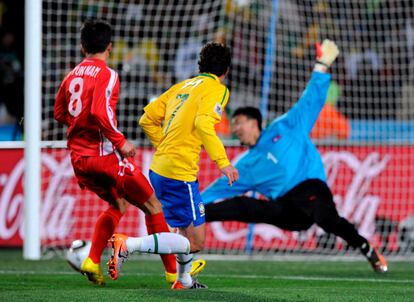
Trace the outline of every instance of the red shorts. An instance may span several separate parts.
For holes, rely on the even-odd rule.
[[[86,157],[76,155],[72,153],[71,157],[75,175],[81,188],[86,188],[96,193],[99,197],[112,204],[119,198],[124,198],[129,202],[133,204],[138,205],[145,203],[153,193],[153,189],[145,177],[137,167],[126,159],[123,160],[114,153],[106,156]]]

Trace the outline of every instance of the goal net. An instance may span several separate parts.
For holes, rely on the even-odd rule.
[[[44,0],[43,6],[43,141],[64,141],[66,129],[59,127],[53,119],[54,98],[62,78],[81,60],[79,29],[86,18],[102,18],[113,24],[114,48],[109,65],[119,72],[121,83],[118,111],[119,128],[129,138],[139,142],[137,163],[146,173],[153,152],[137,122],[145,105],[174,83],[197,74],[197,57],[203,43],[212,40],[228,43],[232,50],[232,69],[226,82],[231,92],[230,101],[218,133],[232,145],[228,149],[229,156],[234,159],[245,150],[234,145],[228,123],[234,108],[247,105],[259,107],[268,122],[288,110],[299,98],[311,73],[315,55],[314,43],[328,37],[338,44],[341,54],[332,68],[332,81],[324,110],[312,134],[320,149],[339,212],[356,225],[360,232],[387,253],[399,255],[414,252],[414,189],[412,185],[414,160],[414,10],[411,0],[389,1],[326,1],[248,0],[100,1]],[[66,245],[74,239],[89,239],[97,216],[106,205],[90,193],[79,189],[73,175],[67,151],[63,148],[46,147],[42,156],[42,243],[45,247]],[[266,254],[307,252],[339,254],[348,249],[344,242],[314,226],[304,232],[288,232],[269,225],[215,222],[208,225],[206,251],[211,253],[240,254],[262,253]],[[145,224],[138,210],[131,207],[117,230],[133,235],[145,234]],[[199,178],[201,190],[219,175],[219,171],[203,153]]]

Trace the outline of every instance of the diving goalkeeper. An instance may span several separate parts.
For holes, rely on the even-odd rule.
[[[306,230],[315,223],[325,231],[343,238],[350,246],[360,249],[376,272],[387,272],[387,264],[383,256],[363,237],[359,234],[352,224],[338,215],[331,191],[327,184],[321,156],[309,136],[312,129],[324,104],[331,76],[326,72],[339,53],[336,43],[326,39],[321,46],[317,46],[317,60],[310,80],[303,94],[295,106],[286,113],[272,122],[267,128],[262,130],[262,118],[259,110],[252,107],[238,108],[233,115],[233,131],[242,143],[250,148],[238,161],[235,166],[239,173],[239,180],[229,187],[224,177],[218,179],[203,192],[202,197],[205,203],[206,221],[238,221],[252,223],[268,223],[283,229],[293,231]],[[241,195],[249,191],[256,191],[267,197],[268,201]]]

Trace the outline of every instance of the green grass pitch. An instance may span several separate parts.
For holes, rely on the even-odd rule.
[[[220,302],[235,301],[239,302],[250,301],[390,301],[414,301],[414,262],[389,262],[389,273],[382,275],[375,274],[365,261],[358,262],[274,261],[207,261],[207,267],[198,279],[208,285],[209,289],[203,290],[175,292],[170,290],[165,281],[161,261],[142,259],[138,256],[125,264],[118,281],[107,280],[106,287],[99,287],[91,284],[82,276],[71,269],[63,259],[35,261],[22,261],[22,251],[3,249],[0,253],[1,264],[0,271],[0,301],[151,301],[216,301]]]

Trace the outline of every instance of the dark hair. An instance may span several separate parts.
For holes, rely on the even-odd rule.
[[[81,28],[81,44],[85,51],[90,54],[94,54],[104,52],[108,46],[111,41],[111,32],[112,30],[110,25],[106,22],[102,20],[86,20],[83,24]]]
[[[250,119],[254,119],[256,120],[260,131],[262,130],[262,116],[259,110],[260,109],[258,109],[254,107],[241,107],[237,109],[236,109],[232,116],[233,118],[240,115],[243,115]]]
[[[231,56],[230,49],[226,46],[222,44],[214,42],[209,42],[204,45],[200,53],[198,62],[199,68],[199,73],[211,73],[217,76],[221,76],[226,73],[231,64]]]

